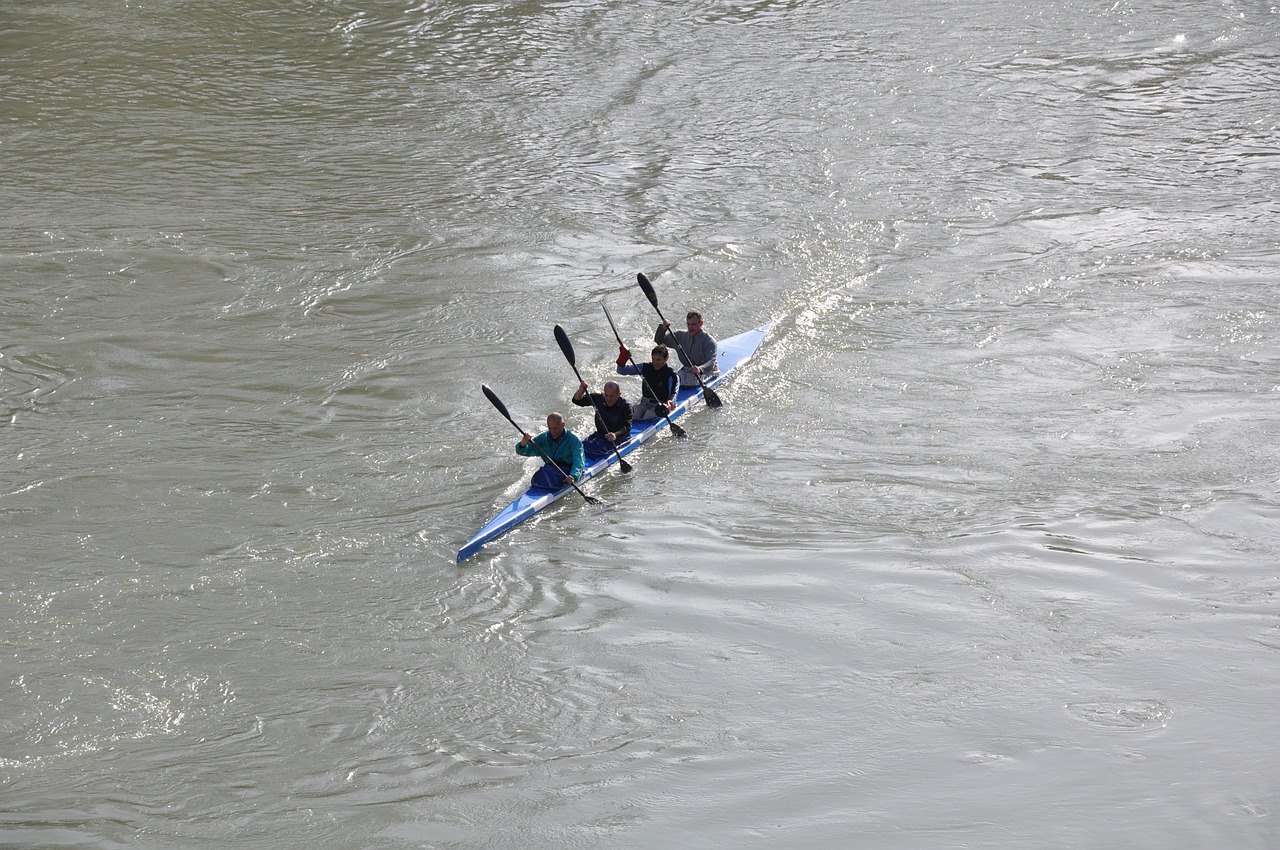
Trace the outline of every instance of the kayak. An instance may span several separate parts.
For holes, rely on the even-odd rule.
[[[488,543],[526,521],[574,490],[573,486],[566,485],[554,490],[531,486],[490,520],[458,552],[456,562],[460,563],[475,554]],[[667,417],[633,421],[630,439],[618,447],[618,451],[587,465],[583,475],[576,483],[580,485],[597,476],[669,427],[669,422],[674,422],[700,404],[705,404],[703,387],[680,388],[675,407]],[[773,322],[767,322],[751,330],[718,341],[719,374],[703,383],[712,390],[746,363],[756,354]]]

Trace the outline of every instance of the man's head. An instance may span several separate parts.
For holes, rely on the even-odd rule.
[[[611,381],[607,381],[603,387],[602,394],[606,405],[611,406],[615,405],[621,397],[621,391],[617,382]]]
[[[703,323],[702,315],[697,311],[691,311],[687,312],[686,321],[687,328],[690,333],[695,333],[701,330]]]
[[[661,369],[667,362],[670,356],[668,348],[664,345],[659,344],[652,349],[651,356],[651,361],[655,368]]]
[[[553,438],[558,438],[565,432],[565,423],[563,415],[558,412],[553,412],[547,415],[546,423],[547,428]]]

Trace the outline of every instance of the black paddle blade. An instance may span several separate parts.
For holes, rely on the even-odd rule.
[[[576,360],[573,347],[566,333],[561,326],[557,324],[554,328],[554,335],[561,350],[568,361],[572,365],[576,365]]]
[[[709,388],[704,389],[704,399],[709,407],[714,409],[722,407],[723,403],[718,394]]]
[[[640,287],[651,304],[656,308],[658,307],[657,296],[652,285],[646,276],[642,273],[637,273],[637,280]]]
[[[515,424],[506,407],[496,393],[486,385],[482,384],[482,392],[499,412],[509,421]]]
[[[621,472],[625,474],[629,473],[633,471],[632,465],[628,463],[625,459],[620,459],[619,463]]]

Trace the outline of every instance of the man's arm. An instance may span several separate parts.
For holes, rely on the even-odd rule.
[[[570,474],[576,481],[585,471],[585,456],[581,440],[571,432],[566,432],[566,436],[571,438],[570,448],[572,453],[572,464]]]
[[[620,399],[617,406],[621,408],[620,424],[614,432],[615,442],[622,442],[630,437],[633,417],[631,403],[624,399]]]
[[[526,433],[516,445],[515,451],[519,455],[529,457],[536,456],[541,457],[536,448],[529,443],[537,443],[539,437],[533,437],[527,440],[528,434]]]
[[[702,337],[698,359],[704,362],[699,363],[702,374],[713,374],[718,372],[717,354],[718,350],[718,342],[703,330]]]
[[[587,383],[582,381],[579,387],[571,399],[572,403],[577,406],[592,406],[592,401],[587,392]]]

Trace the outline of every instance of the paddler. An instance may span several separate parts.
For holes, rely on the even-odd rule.
[[[632,422],[632,406],[622,395],[619,385],[611,380],[604,384],[602,393],[588,393],[588,384],[584,379],[571,399],[574,405],[586,407],[592,405],[595,409],[595,432],[582,443],[586,459],[594,461],[609,455],[630,439]]]
[[[703,317],[698,311],[690,310],[686,317],[687,330],[671,331],[669,322],[663,321],[658,327],[654,338],[655,342],[675,347],[682,366],[677,372],[681,387],[690,388],[700,386],[699,378],[706,381],[718,374],[717,341],[703,329]]]
[[[651,350],[651,362],[641,365],[628,364],[631,357],[629,350],[624,345],[620,346],[617,361],[617,373],[623,375],[640,375],[642,379],[641,400],[632,405],[633,420],[653,419],[661,415],[661,408],[665,407],[668,412],[674,409],[679,380],[676,372],[668,365],[669,349],[664,345],[658,344]]]
[[[522,437],[515,450],[518,455],[529,457],[541,457],[536,448],[529,447],[533,442],[553,462],[544,464],[532,477],[532,484],[543,489],[556,490],[579,479],[585,470],[583,445],[579,438],[566,429],[563,414],[553,411],[546,418],[547,431],[535,437],[526,432],[522,432]]]

